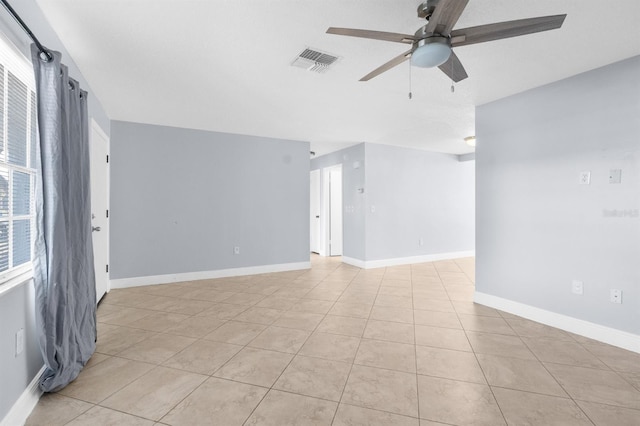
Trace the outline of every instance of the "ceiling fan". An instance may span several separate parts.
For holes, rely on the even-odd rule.
[[[414,35],[368,30],[330,27],[326,33],[410,44],[411,48],[407,51],[385,63],[360,79],[360,81],[367,81],[411,58],[411,65],[427,68],[437,66],[456,83],[468,77],[461,62],[451,48],[513,37],[560,28],[564,21],[566,14],[523,19],[483,25],[461,29],[452,29],[470,0],[427,0],[417,8],[418,17],[428,20],[427,24],[416,31]]]

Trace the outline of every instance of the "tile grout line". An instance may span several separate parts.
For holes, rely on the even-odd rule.
[[[306,339],[304,343],[300,347],[293,355],[291,359],[283,369],[278,376],[269,387],[266,393],[251,411],[250,413],[244,421],[243,426],[250,419],[253,414],[261,404],[269,393],[274,389],[273,387],[291,364],[298,354],[299,352],[313,334],[322,321],[320,321]],[[325,277],[315,286],[311,289],[314,289],[323,282],[327,278]],[[249,342],[245,345],[245,349],[252,342],[255,338]],[[305,396],[300,394],[296,393],[290,392],[296,395]],[[322,319],[326,318],[327,313],[325,313]],[[338,406],[336,406],[336,410],[334,413],[334,417],[337,410]],[[333,272],[340,267],[336,267],[332,272]],[[290,311],[291,309],[290,307],[286,312]],[[335,300],[334,302],[331,306],[335,305]],[[263,333],[261,332],[256,338]],[[222,365],[218,370],[223,367]],[[234,358],[232,357],[229,361]],[[330,274],[326,275],[329,276]]]
[[[476,361],[476,362],[482,373],[487,387],[491,393],[494,401],[501,415],[505,425],[509,425],[503,411],[487,378],[484,370],[481,364],[478,359],[477,354],[470,340],[465,327],[460,318],[460,314],[453,303],[449,296],[450,301],[452,304],[457,317],[462,327],[463,332]],[[440,272],[438,271],[436,266],[436,270],[440,277]],[[474,292],[475,290],[475,281],[474,283]]]
[[[275,384],[286,370],[296,356],[299,351],[306,342],[311,335],[310,334],[297,352],[292,357],[290,360],[270,386],[267,389],[267,390],[260,400],[251,411],[243,422],[243,426],[250,419],[253,414],[262,403],[273,388]],[[253,339],[244,345],[243,349],[247,348],[249,344],[264,332],[270,325],[267,325],[267,327]],[[235,355],[226,362],[215,371],[217,371],[221,369],[230,361],[235,357]],[[316,288],[324,279],[315,285],[312,289]],[[215,374],[215,372],[211,374]]]
[[[371,314],[374,305],[373,304],[369,311],[362,334],[358,342],[358,346],[353,357],[345,382],[342,389],[336,410],[332,419],[331,424],[332,426],[335,421],[336,416],[341,404],[344,397],[344,393],[350,378],[353,368],[355,364],[355,360],[358,354],[362,340],[368,324]],[[380,289],[380,283],[378,289],[376,293],[376,298],[374,298],[374,304],[378,296]],[[385,268],[382,275],[383,279],[386,274],[387,268]],[[362,269],[359,270],[358,274],[361,274]]]
[[[533,350],[529,346],[520,334],[516,332],[508,321],[504,320],[513,330],[516,334],[518,338],[525,347],[527,347],[532,354],[538,362],[544,369],[553,379],[578,409],[582,413],[583,413],[588,420],[595,426],[595,423],[582,408],[576,401],[573,397],[562,384],[557,377],[553,374],[549,370],[545,364]],[[542,395],[550,396],[552,395],[543,394]]]
[[[157,365],[155,368],[161,366],[182,372],[186,371],[192,374],[197,374],[207,376],[202,382],[181,399],[174,404],[157,422],[159,422],[163,419],[181,403],[191,395],[213,376],[211,375],[213,374],[222,367],[222,366],[215,370],[210,374],[203,374],[195,373],[191,371],[179,369],[168,367],[161,365],[166,361],[186,349],[187,348],[183,348],[183,349],[162,362],[162,363]],[[195,339],[189,347],[196,343],[197,341],[202,340],[204,336]],[[213,331],[218,328],[222,325],[228,321],[224,321],[223,324],[218,325]],[[195,317],[197,315],[191,315],[191,317]],[[149,371],[150,373],[153,369]],[[204,334],[206,335],[210,333]],[[232,356],[230,359],[234,357]]]
[[[418,422],[421,423],[420,398],[419,373],[418,364],[417,342],[416,335],[415,307],[414,298],[413,272],[414,268],[413,265],[411,265],[411,289],[412,311],[413,325],[414,345],[415,372],[416,394],[417,400],[417,404]]]

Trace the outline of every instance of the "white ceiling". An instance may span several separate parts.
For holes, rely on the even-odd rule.
[[[319,154],[364,141],[459,154],[471,151],[462,138],[474,134],[474,107],[500,98],[640,54],[640,0],[470,0],[455,29],[508,20],[565,13],[569,14],[562,29],[455,49],[470,77],[456,85],[455,94],[450,92],[451,81],[437,69],[411,69],[413,99],[409,101],[409,66],[407,62],[367,82],[358,82],[363,75],[406,50],[408,45],[324,34],[329,25],[413,34],[425,22],[416,16],[417,0],[36,0],[112,119],[307,141]],[[340,56],[341,60],[323,75],[289,65],[306,46]]]

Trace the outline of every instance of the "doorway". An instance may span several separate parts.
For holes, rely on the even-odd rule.
[[[322,169],[322,188],[320,224],[322,240],[322,248],[321,256],[342,256],[342,164]]]
[[[342,164],[316,170],[310,171],[310,240],[311,252],[324,256],[341,256],[343,252],[343,235]]]
[[[314,170],[310,172],[310,251],[313,253],[322,254],[321,245],[321,223],[320,219],[321,209],[321,187],[320,170]]]
[[[109,283],[109,209],[109,165],[108,161],[109,145],[109,138],[96,122],[92,119],[90,134],[90,163],[92,230],[96,287],[96,304],[110,290]]]

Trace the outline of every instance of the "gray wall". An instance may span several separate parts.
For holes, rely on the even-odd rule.
[[[111,225],[110,245],[111,279],[194,272],[309,261],[309,143],[114,121],[112,125],[111,150]],[[240,246],[240,255],[233,255],[234,246]]]
[[[311,170],[321,169],[342,163],[343,221],[343,256],[361,260],[365,260],[365,195],[357,192],[357,188],[364,188],[365,172],[366,167],[365,160],[365,143],[357,145],[315,158],[311,160]],[[354,163],[358,164],[359,168],[354,168]]]
[[[368,206],[366,213],[366,261],[378,260],[474,250],[474,161],[459,162],[457,156],[375,144],[366,144],[366,194]],[[424,245],[418,244],[421,238]]]
[[[34,299],[32,285],[30,280],[0,296],[0,420],[4,418],[42,366],[43,362],[36,338],[34,314]],[[63,62],[68,66],[72,77],[80,81],[82,87],[89,92],[88,105],[90,114],[108,135],[110,122],[102,106],[44,16],[34,0],[23,0],[10,3],[37,36],[43,44],[62,53]],[[29,47],[30,41],[3,8],[0,12],[0,30],[30,59]],[[25,329],[25,349],[21,355],[15,357],[15,333],[20,329]]]
[[[40,369],[43,363],[35,332],[34,293],[32,281],[30,280],[25,284],[12,289],[0,296],[0,356],[0,417],[0,422],[6,415]],[[25,348],[21,355],[15,356],[15,332],[21,329],[25,329]]]
[[[365,143],[311,160],[311,169],[318,169],[337,164],[343,164],[344,246],[344,256],[364,261],[381,260],[474,250],[474,161],[460,162],[457,156],[377,144]],[[364,194],[357,193],[357,188],[364,188]],[[359,168],[352,167],[357,160]],[[346,209],[353,205],[353,212]],[[418,244],[421,238],[424,245]]]
[[[476,112],[477,157],[477,291],[640,335],[640,216],[640,56],[479,107]],[[609,302],[610,288],[623,289],[623,302],[620,306]],[[622,169],[622,184],[609,184],[609,169]],[[584,282],[584,296],[571,294],[571,282],[575,279]],[[580,171],[591,171],[591,185],[579,185]],[[612,211],[620,212],[622,216],[609,217]]]

